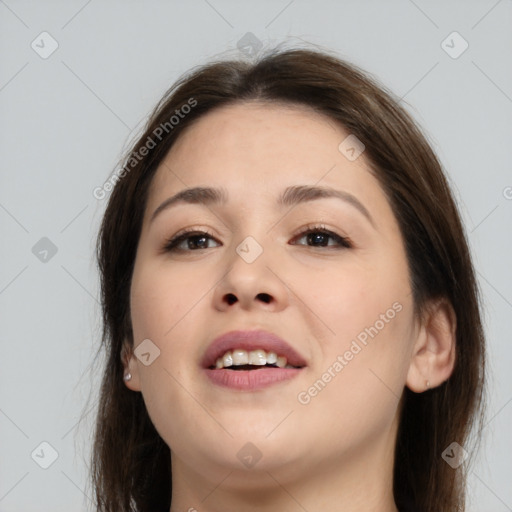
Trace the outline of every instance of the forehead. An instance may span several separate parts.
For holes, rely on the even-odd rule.
[[[197,120],[183,132],[160,165],[153,180],[148,203],[153,206],[171,194],[188,187],[199,185],[219,186],[230,190],[230,197],[258,197],[269,201],[287,186],[301,184],[312,184],[334,187],[350,192],[373,208],[386,207],[384,195],[363,154],[353,161],[349,160],[338,147],[350,134],[339,123],[305,105],[272,104],[253,101],[221,107],[210,112]]]
[[[267,164],[257,170],[261,172],[274,172],[280,168],[285,172],[290,164],[297,164],[302,161],[302,167],[311,166],[315,161],[318,168],[318,157],[323,154],[322,160],[332,158],[337,151],[338,141],[344,134],[343,130],[329,118],[316,112],[307,106],[250,102],[222,107],[211,112],[201,118],[178,139],[168,156],[176,162],[190,161],[190,149],[194,150],[193,160],[209,168],[208,162],[214,161],[238,162],[237,169],[248,170],[261,163]],[[281,158],[272,164],[268,160],[277,157]]]

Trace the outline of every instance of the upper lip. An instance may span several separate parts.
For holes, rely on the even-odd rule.
[[[306,361],[301,355],[284,340],[274,333],[259,329],[257,330],[236,330],[225,333],[214,339],[208,347],[202,359],[202,367],[207,368],[215,366],[217,358],[222,357],[228,350],[241,349],[248,351],[262,349],[268,352],[274,352],[279,356],[286,356],[288,364],[298,367],[306,366]]]

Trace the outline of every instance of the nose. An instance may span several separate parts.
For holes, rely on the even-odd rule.
[[[280,269],[270,258],[269,251],[265,250],[252,262],[247,261],[235,251],[229,262],[229,269],[217,285],[213,298],[215,307],[220,311],[227,311],[234,308],[245,310],[261,310],[277,312],[285,309],[288,305],[290,292]]]

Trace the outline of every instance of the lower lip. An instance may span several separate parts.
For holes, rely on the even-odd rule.
[[[227,388],[241,390],[256,390],[265,388],[286,380],[291,379],[299,374],[302,368],[260,368],[262,369],[250,370],[209,369],[204,370],[211,381],[216,384]]]

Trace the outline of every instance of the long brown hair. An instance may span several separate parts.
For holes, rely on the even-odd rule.
[[[358,68],[325,51],[302,49],[273,49],[254,62],[236,59],[213,62],[193,70],[169,89],[151,114],[143,133],[126,155],[120,168],[110,179],[114,183],[98,237],[97,253],[101,282],[103,334],[99,351],[104,350],[106,359],[102,378],[90,470],[97,510],[102,512],[155,511],[169,512],[171,497],[171,469],[169,448],[156,431],[148,415],[141,393],[131,392],[124,384],[122,359],[127,343],[133,347],[129,301],[130,284],[149,186],[157,168],[184,129],[207,112],[224,105],[254,100],[307,105],[336,121],[366,145],[365,157],[383,189],[397,219],[405,244],[416,313],[421,314],[430,299],[449,298],[456,315],[456,363],[451,377],[441,385],[424,393],[414,393],[405,387],[401,400],[401,413],[394,460],[394,495],[397,506],[430,512],[451,512],[464,509],[468,462],[453,470],[440,455],[454,440],[474,456],[467,444],[476,425],[483,425],[485,365],[485,349],[481,315],[480,295],[463,226],[446,177],[426,138],[394,95]]]

